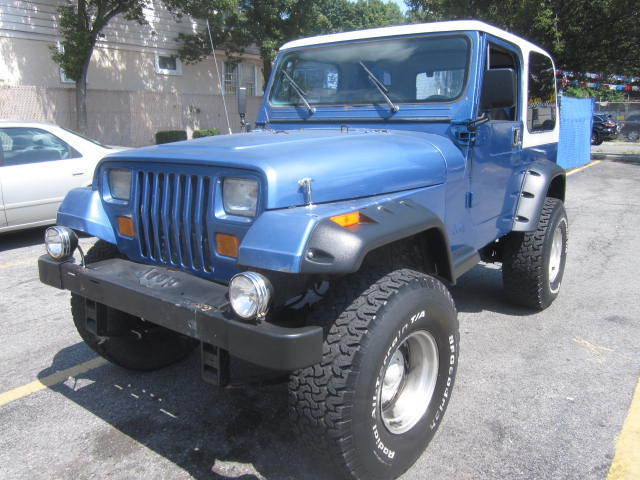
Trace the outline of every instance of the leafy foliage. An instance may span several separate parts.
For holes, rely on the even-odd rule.
[[[241,53],[250,45],[256,45],[263,61],[263,74],[266,80],[270,73],[272,62],[280,46],[290,40],[310,35],[404,23],[404,17],[397,5],[385,3],[381,0],[360,0],[353,2],[346,0],[323,0],[311,2],[304,0],[166,0],[166,4],[175,12],[209,20],[213,41],[216,47],[224,49],[229,55]],[[192,35],[180,35],[180,57],[187,63],[200,61],[211,53],[207,29]]]
[[[185,140],[187,140],[187,134],[185,130],[168,130],[164,131],[160,131],[156,132],[155,136],[156,144],[170,143]]]
[[[603,89],[599,89],[584,87],[572,86],[568,86],[563,89],[563,95],[565,96],[581,98],[593,98],[598,101],[621,102],[625,102],[627,99],[625,92]]]
[[[203,137],[219,135],[220,134],[220,130],[216,128],[211,128],[213,129],[204,129],[194,130],[192,136],[194,139]]]
[[[581,71],[605,71],[634,75],[640,73],[640,55],[638,49],[640,42],[640,5],[637,0],[477,0],[471,2],[465,0],[407,0],[411,10],[409,14],[412,21],[422,21],[477,18],[513,32],[541,45],[553,54],[559,67]]]
[[[59,18],[59,29],[63,39],[61,43],[63,48],[59,50],[55,47],[51,47],[53,60],[62,67],[67,77],[77,82],[81,80],[84,66],[90,58],[94,47],[100,33],[112,18],[119,14],[123,14],[129,20],[135,20],[141,24],[145,23],[142,9],[145,3],[143,0],[80,0],[76,2],[70,2],[58,8]]]
[[[100,34],[112,18],[118,15],[122,15],[128,20],[137,21],[140,25],[145,23],[143,12],[145,0],[78,0],[74,2],[69,0],[58,8],[59,18],[59,32],[62,37],[61,50],[54,46],[50,47],[53,60],[61,66],[66,76],[76,82],[76,94],[77,128],[81,133],[87,133],[86,102],[86,79],[92,53]]]

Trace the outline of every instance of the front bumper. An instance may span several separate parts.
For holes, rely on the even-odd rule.
[[[253,323],[239,320],[231,313],[227,298],[227,287],[183,272],[157,266],[144,265],[121,259],[112,259],[94,263],[86,268],[71,262],[59,262],[44,254],[38,259],[39,276],[43,283],[61,289],[65,289],[94,301],[125,312],[177,332],[228,351],[231,355],[268,368],[283,370],[292,370],[309,366],[319,362],[322,356],[323,333],[321,327],[311,326],[291,328],[279,326],[265,321]]]

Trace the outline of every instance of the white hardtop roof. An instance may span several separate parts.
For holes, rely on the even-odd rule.
[[[481,31],[502,39],[518,46],[524,51],[534,50],[549,55],[543,49],[524,39],[499,28],[477,20],[457,20],[449,21],[393,26],[354,31],[310,37],[292,41],[283,45],[279,50],[301,47],[354,40],[369,39],[392,36],[426,33],[462,31]]]

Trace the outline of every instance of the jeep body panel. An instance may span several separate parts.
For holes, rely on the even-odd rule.
[[[240,135],[217,136],[127,151],[105,158],[96,169],[93,190],[81,189],[70,193],[59,213],[59,222],[113,243],[132,260],[178,268],[224,284],[242,268],[316,276],[357,271],[368,252],[387,243],[430,230],[436,230],[446,248],[443,276],[452,282],[479,260],[478,251],[513,230],[534,229],[540,202],[562,170],[556,164],[559,121],[548,131],[531,133],[527,127],[529,54],[547,55],[541,48],[499,29],[473,20],[382,28],[294,41],[283,46],[273,68],[276,73],[286,52],[352,43],[436,36],[458,36],[468,42],[468,68],[461,94],[449,103],[401,103],[397,113],[386,109],[384,104],[318,106],[313,113],[297,106],[274,106],[269,102],[276,75],[269,80],[257,121],[266,130]],[[472,122],[481,116],[481,93],[491,49],[499,49],[512,55],[517,75],[517,101],[513,120],[491,120],[472,127]],[[260,187],[256,218],[227,215],[222,206],[222,180],[228,177],[254,178]],[[201,252],[187,252],[199,261],[168,261],[159,257],[162,244],[152,240],[163,235],[164,224],[194,226],[193,234],[207,237]],[[131,168],[134,174],[131,204],[110,201],[103,193],[108,168]],[[192,212],[174,211],[176,205],[162,205],[166,183],[191,178],[185,198]],[[214,250],[214,233],[234,234],[240,241],[238,259],[223,257]],[[329,221],[332,216],[358,211],[374,221],[346,230]],[[120,235],[116,228],[118,216],[132,216],[136,227],[147,232],[145,239]],[[311,190],[306,193],[299,181],[309,177]],[[556,182],[557,195],[563,197],[564,182]],[[534,182],[531,166],[544,173]],[[206,249],[210,250],[210,265],[204,265]],[[145,205],[134,203],[143,197],[150,199]],[[211,195],[210,203],[203,204],[200,199]],[[343,239],[331,243],[327,237]],[[195,223],[190,214],[202,219]]]

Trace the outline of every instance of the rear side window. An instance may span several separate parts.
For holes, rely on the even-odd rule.
[[[555,81],[553,65],[550,58],[537,52],[530,52],[529,59],[528,94],[527,117],[527,127],[529,132],[536,133],[550,131],[555,128],[556,120],[556,96]]]
[[[42,129],[27,127],[11,127],[0,129],[0,144],[3,154],[3,165],[8,166],[68,159],[82,157],[77,151],[61,139],[50,133]]]

